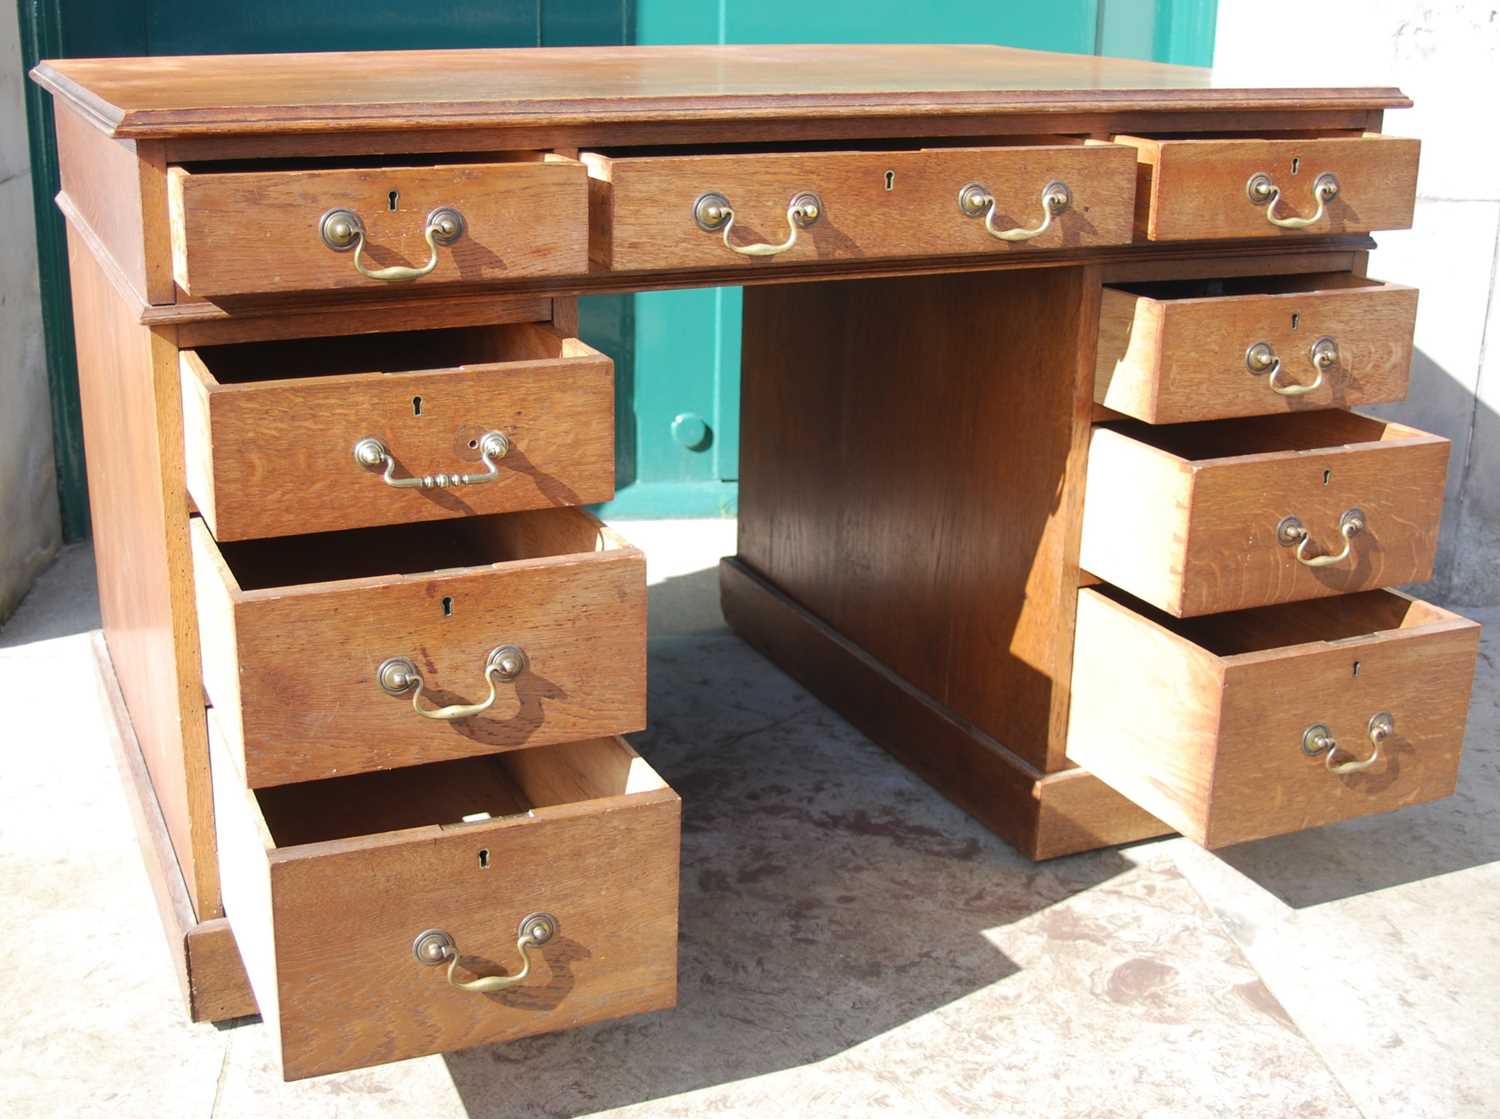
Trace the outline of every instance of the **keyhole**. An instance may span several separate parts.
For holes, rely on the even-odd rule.
[[[1361,662],[1357,660],[1353,662],[1353,676],[1358,677],[1360,670]]]
[[[886,170],[884,174],[885,186],[885,190],[889,192],[893,190],[894,184],[895,174],[894,170]]]
[[[488,849],[479,849],[478,856],[479,865],[481,869],[490,869],[490,853]]]
[[[388,208],[390,212],[396,212],[399,199],[399,192],[395,190],[391,190],[388,195]]]
[[[1331,469],[1325,469],[1323,472],[1323,484],[1327,487],[1331,478]]]
[[[441,599],[442,604],[443,616],[447,617],[452,616],[453,608],[453,601],[452,597],[445,597]]]
[[[422,396],[414,396],[412,401],[413,411],[415,416],[420,416],[422,413]]]
[[[1300,314],[1295,312],[1291,316],[1291,328],[1293,331],[1297,330],[1300,324]]]
[[[1300,165],[1300,157],[1294,157],[1291,162],[1291,174],[1295,176],[1299,173]]]

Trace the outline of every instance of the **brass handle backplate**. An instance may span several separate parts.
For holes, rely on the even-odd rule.
[[[1298,396],[1313,392],[1323,385],[1325,371],[1340,361],[1340,352],[1335,339],[1325,336],[1316,340],[1309,348],[1309,358],[1316,372],[1315,380],[1308,384],[1286,383],[1281,378],[1283,367],[1280,359],[1269,342],[1259,340],[1246,350],[1246,365],[1252,374],[1269,374],[1267,384],[1277,394],[1285,396]]]
[[[1063,181],[1051,181],[1042,188],[1040,199],[1044,217],[1038,226],[1026,228],[996,229],[993,223],[997,209],[997,198],[983,185],[976,182],[967,184],[959,191],[958,204],[962,213],[971,219],[983,216],[985,230],[995,238],[1012,242],[1026,241],[1040,236],[1050,228],[1054,217],[1068,209],[1072,202],[1070,188]]]
[[[1309,556],[1307,552],[1311,539],[1309,531],[1296,516],[1287,516],[1278,523],[1276,531],[1277,541],[1284,546],[1296,546],[1296,558],[1303,565],[1316,568],[1336,565],[1349,558],[1352,552],[1353,538],[1366,528],[1366,517],[1359,508],[1351,508],[1342,514],[1337,528],[1344,540],[1343,549],[1336,555]]]
[[[479,438],[478,444],[485,473],[440,473],[403,478],[394,477],[396,462],[384,444],[374,437],[361,438],[354,446],[354,458],[360,466],[372,469],[384,467],[383,481],[386,485],[397,488],[416,488],[425,489],[453,487],[486,483],[494,480],[499,474],[496,460],[504,457],[511,449],[510,440],[501,431],[490,431]]]
[[[466,224],[462,214],[452,207],[439,207],[428,215],[424,229],[424,237],[430,252],[428,263],[420,267],[394,266],[372,269],[365,266],[363,259],[367,238],[362,221],[355,212],[341,208],[333,209],[324,214],[319,223],[320,236],[326,246],[335,252],[354,251],[354,267],[359,274],[373,280],[392,283],[407,282],[426,276],[436,269],[439,259],[439,246],[451,246],[464,235]]]
[[[529,659],[523,650],[515,645],[502,645],[492,650],[486,658],[484,676],[490,688],[486,700],[472,704],[451,705],[433,709],[424,709],[420,702],[425,682],[412,659],[405,657],[388,658],[377,668],[377,681],[382,690],[393,696],[401,696],[411,691],[413,711],[424,718],[446,721],[458,720],[480,714],[494,704],[497,694],[497,682],[512,682],[528,669]]]
[[[800,230],[814,225],[825,211],[817,193],[802,191],[791,198],[786,211],[789,233],[784,241],[776,244],[764,243],[738,245],[731,242],[730,237],[736,218],[735,210],[726,196],[718,192],[709,192],[699,196],[693,204],[693,220],[705,232],[722,232],[723,244],[737,254],[758,257],[775,256],[791,250],[797,242]]]
[[[556,917],[544,912],[535,912],[522,919],[518,928],[517,948],[523,961],[520,969],[512,975],[479,977],[471,980],[459,980],[454,976],[461,957],[456,942],[450,934],[439,928],[426,929],[413,940],[412,951],[416,960],[427,967],[448,963],[446,975],[449,984],[459,990],[480,993],[493,993],[521,983],[529,976],[531,967],[530,950],[546,944],[559,932],[559,925]]]
[[[1324,217],[1327,203],[1337,197],[1340,189],[1339,181],[1334,174],[1325,172],[1317,176],[1313,185],[1313,192],[1317,205],[1315,213],[1308,217],[1277,217],[1276,210],[1282,192],[1266,172],[1258,172],[1249,179],[1246,186],[1247,197],[1253,205],[1266,207],[1266,219],[1272,224],[1280,228],[1301,229],[1312,226]]]
[[[1358,772],[1371,767],[1378,760],[1382,743],[1394,733],[1394,719],[1389,712],[1382,711],[1372,716],[1367,724],[1366,733],[1373,748],[1368,757],[1335,764],[1334,758],[1340,747],[1327,724],[1313,724],[1305,729],[1302,740],[1302,750],[1309,755],[1323,755],[1325,766],[1329,772],[1336,774],[1346,774]]]

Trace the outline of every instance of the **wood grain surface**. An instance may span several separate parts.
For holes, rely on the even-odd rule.
[[[77,222],[87,226],[94,240],[107,253],[118,274],[124,277],[137,298],[151,304],[170,304],[175,297],[170,258],[170,234],[166,205],[166,166],[162,144],[111,140],[65,102],[55,114],[61,189]]]
[[[102,624],[117,679],[198,919],[219,915],[219,907],[202,693],[182,457],[183,435],[175,350],[169,336],[138,327],[134,308],[90,253],[77,229],[69,229],[69,254],[84,439],[89,462],[89,495]]]
[[[158,802],[101,632],[91,636],[100,696],[107,718],[107,733],[142,859],[166,937],[169,956],[182,991],[186,1013],[192,1021],[221,1021],[258,1013],[231,929],[223,916],[198,921]]]
[[[730,556],[720,564],[721,602],[727,622],[745,640],[945,796],[1030,858],[1046,859],[1164,834],[1168,827],[1080,768],[1044,773],[892,671],[865,650],[796,603],[741,560]]]
[[[364,223],[366,268],[425,265],[431,253],[424,239],[427,216],[438,207],[454,208],[462,214],[466,229],[454,244],[437,247],[438,265],[431,274],[399,285],[402,290],[421,290],[443,285],[487,283],[498,279],[579,273],[587,268],[587,181],[584,169],[575,161],[549,158],[500,162],[407,166],[219,172],[173,167],[168,174],[174,276],[180,286],[195,297],[210,298],[266,292],[356,289],[387,290],[394,285],[358,274],[351,251],[333,251],[321,240],[322,215],[335,208],[352,210]]]
[[[675,1003],[680,802],[659,780],[637,792],[599,782],[565,801],[530,797],[531,777],[508,769],[505,759],[479,759],[295,787],[297,824],[323,815],[306,807],[309,800],[336,807],[345,833],[288,845],[275,825],[277,789],[258,794],[240,786],[222,736],[215,733],[215,793],[220,805],[226,903],[247,950],[247,967],[265,1018],[277,1037],[287,1080],[536,1034],[668,1007]],[[519,921],[540,910],[557,919],[558,936],[532,954],[532,976],[518,986],[490,995],[452,989],[442,967],[423,966],[411,954],[416,934],[438,926],[454,937],[461,955],[461,976],[512,974],[520,964],[516,942]],[[400,830],[379,832],[379,809],[360,819],[362,801],[400,803],[410,795],[428,809]],[[594,742],[537,751],[527,762],[539,770],[554,760],[573,775],[601,771],[569,761],[572,752],[598,750]],[[618,755],[634,756],[618,738],[609,744]]]
[[[1077,572],[1077,526],[1081,517],[1098,289],[1078,269],[757,288],[745,291],[739,537],[739,557],[814,615],[904,678],[1041,770],[1060,768]]]
[[[591,152],[581,155],[591,175],[592,258],[603,267],[626,272],[680,267],[705,268],[742,267],[747,259],[724,246],[722,233],[702,230],[694,220],[695,201],[712,191],[727,197],[735,211],[731,244],[782,243],[788,235],[787,208],[794,195],[811,191],[823,202],[819,220],[799,231],[796,245],[780,256],[752,258],[766,269],[796,261],[986,253],[1009,257],[1049,249],[1130,242],[1135,182],[1133,152],[1121,146],[1052,145],[915,150],[662,155],[616,158]],[[967,184],[980,183],[997,198],[995,225],[1002,230],[1042,224],[1042,188],[1055,180],[1067,183],[1074,203],[1054,218],[1051,229],[1030,241],[1008,242],[988,235],[982,219],[967,217],[957,204],[959,193]]]
[[[1124,135],[1113,136],[1114,142],[1137,147],[1142,179],[1137,192],[1137,234],[1152,240],[1204,240],[1261,237],[1293,239],[1319,235],[1411,228],[1420,144],[1416,139],[1369,134],[1361,136],[1220,139],[1210,138],[1157,139]],[[1336,174],[1341,188],[1318,223],[1302,229],[1284,229],[1267,221],[1267,206],[1252,204],[1246,191],[1250,177],[1264,171],[1282,191],[1277,217],[1310,217],[1316,210],[1312,184],[1324,171]]]
[[[217,545],[200,519],[193,521],[193,544],[203,629],[205,689],[219,713],[221,728],[250,786],[257,787],[402,766],[642,729],[645,724],[645,568],[643,555],[581,510],[568,508]],[[531,664],[515,682],[498,684],[495,705],[484,714],[452,722],[419,718],[409,695],[389,696],[376,683],[377,667],[388,658],[405,656],[415,661],[424,680],[423,707],[478,702],[486,696],[484,660],[493,647],[519,644]]]
[[[119,136],[205,136],[319,132],[333,129],[393,132],[515,125],[534,128],[595,121],[619,124],[686,119],[729,123],[772,120],[783,130],[820,117],[879,118],[924,115],[930,119],[1002,113],[1128,112],[1132,109],[1254,111],[1341,109],[1377,111],[1411,104],[1398,90],[1387,88],[1244,88],[1217,81],[1209,70],[1130,60],[1067,55],[981,45],[845,45],[760,45],[324,53],[45,61],[32,72],[33,79],[93,117],[100,127]]]
[[[183,351],[181,357],[188,490],[218,540],[234,540],[598,502],[614,495],[614,378],[612,361],[593,349],[544,325],[523,324],[470,330],[328,338]],[[493,481],[459,487],[393,488],[382,481],[383,470],[357,464],[351,450],[364,437],[378,438],[397,461],[397,479],[447,472],[484,473],[476,444],[490,431],[501,431],[512,444]]]
[[[1449,796],[1455,787],[1480,626],[1436,607],[1385,591],[1371,591],[1317,603],[1277,606],[1177,623],[1113,592],[1080,591],[1068,756],[1144,808],[1206,847],[1223,846]],[[1373,768],[1343,776],[1329,773],[1322,758],[1302,752],[1303,732],[1312,724],[1327,724],[1341,745],[1340,761],[1369,755],[1366,727],[1372,715],[1391,712],[1396,730]]]
[[[1447,439],[1337,410],[1154,428],[1128,421],[1094,430],[1080,562],[1089,571],[1172,614],[1189,616],[1335,595],[1431,578],[1449,450]],[[1350,557],[1340,564],[1314,568],[1297,561],[1296,548],[1279,542],[1276,528],[1286,516],[1296,516],[1312,535],[1309,556],[1336,554],[1343,548],[1339,520],[1351,508],[1364,512],[1366,528],[1354,537]]]
[[[1170,423],[1278,413],[1402,400],[1407,394],[1418,296],[1417,290],[1343,273],[1150,283],[1104,288],[1094,400],[1111,409],[1150,423]],[[1317,375],[1310,355],[1313,344],[1326,336],[1338,346],[1338,361],[1324,370],[1324,385],[1297,397],[1277,394],[1270,386],[1268,372],[1252,372],[1246,362],[1246,351],[1265,341],[1284,364],[1277,383],[1309,385]]]

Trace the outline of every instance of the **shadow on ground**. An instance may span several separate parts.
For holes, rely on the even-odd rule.
[[[448,1055],[448,1068],[470,1116],[593,1112],[817,1062],[1015,973],[1016,967],[983,935],[1105,881],[1133,865],[1113,851],[1038,866],[1024,859],[884,754],[735,637],[657,639],[650,647],[650,729],[631,740],[684,799],[679,1004],[675,1011]]]
[[[58,638],[99,628],[100,618],[92,542],[69,545],[60,551],[55,561],[37,579],[12,616],[0,625],[0,649]]]

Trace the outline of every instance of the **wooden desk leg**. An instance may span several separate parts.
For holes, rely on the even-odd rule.
[[[1164,833],[1166,827],[1064,760],[1084,473],[1090,418],[1099,285],[1096,273],[1082,267],[749,288],[745,292],[739,552],[720,572],[725,615],[739,632],[858,727],[1028,855],[1043,858]]]

